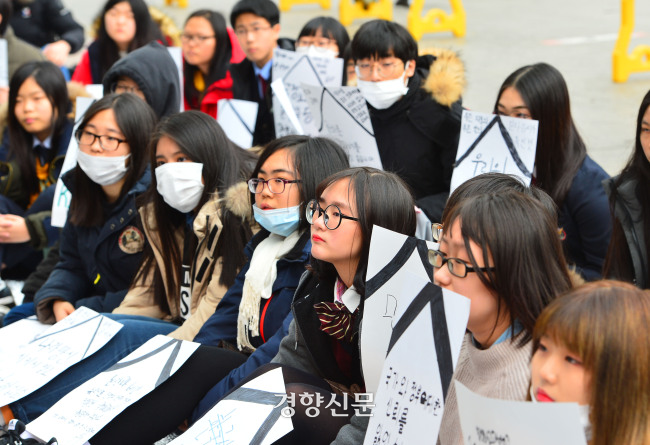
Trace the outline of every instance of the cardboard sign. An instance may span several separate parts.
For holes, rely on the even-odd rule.
[[[535,161],[538,126],[538,121],[527,119],[521,119],[463,110],[459,143],[451,184],[451,192],[467,180],[484,173],[497,172],[514,175],[520,179],[525,185],[530,185]]]

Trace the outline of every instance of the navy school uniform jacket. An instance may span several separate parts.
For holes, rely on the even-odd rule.
[[[133,188],[110,208],[110,213],[102,226],[80,227],[67,222],[61,235],[60,260],[46,282],[35,295],[34,301],[38,318],[42,322],[51,324],[55,321],[52,309],[53,302],[58,299],[66,300],[76,307],[86,306],[98,312],[110,312],[121,303],[141,262],[145,240],[135,202],[137,196],[145,191],[149,185],[151,177],[148,168]],[[72,192],[74,169],[63,176],[64,182]]]
[[[269,299],[260,301],[260,324],[259,328],[260,336],[255,337],[250,336],[251,344],[257,348],[266,342],[280,327],[284,319],[289,312],[296,287],[308,261],[311,245],[309,231],[306,231],[299,239],[293,249],[277,262],[277,275],[272,287],[272,295]],[[226,342],[232,345],[236,345],[237,333],[237,322],[245,278],[254,251],[258,244],[269,236],[269,232],[263,229],[250,240],[245,249],[245,254],[249,260],[243,267],[237,276],[234,283],[228,290],[218,305],[214,313],[204,324],[193,340],[204,345],[219,346],[221,342]]]

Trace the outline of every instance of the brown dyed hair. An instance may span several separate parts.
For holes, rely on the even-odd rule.
[[[562,345],[579,357],[590,378],[590,420],[592,427],[591,445],[638,445],[650,443],[650,338],[647,332],[650,321],[650,293],[639,289],[630,284],[617,281],[604,280],[586,284],[567,293],[550,304],[539,317],[533,333],[534,350],[538,349],[541,336],[547,336],[557,343]]]
[[[513,342],[515,338],[514,321],[518,321],[523,328],[522,334],[516,336],[521,347],[530,340],[537,318],[544,308],[558,295],[568,290],[571,285],[567,267],[557,229],[556,218],[540,200],[514,190],[505,190],[498,193],[486,193],[460,200],[451,208],[445,208],[442,226],[449,228],[459,219],[461,234],[470,261],[482,283],[494,292],[498,299],[496,321],[506,312],[510,320]],[[490,254],[494,268],[483,271],[478,270],[479,266],[470,248],[470,240],[481,248],[483,255],[483,264],[488,265]]]

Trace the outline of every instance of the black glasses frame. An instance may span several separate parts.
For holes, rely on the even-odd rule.
[[[117,151],[121,143],[125,143],[128,141],[125,139],[120,139],[116,137],[107,135],[98,135],[90,132],[84,129],[78,129],[75,134],[75,138],[79,144],[87,145],[88,146],[92,146],[95,142],[95,141],[99,139],[99,144],[102,150],[112,152]],[[112,149],[105,147],[102,141],[103,138],[110,138],[117,141],[116,147]],[[93,136],[92,142],[88,144],[81,142],[81,138],[84,133]]]
[[[301,180],[288,180],[280,178],[270,178],[266,180],[259,178],[250,178],[247,182],[250,192],[256,194],[262,193],[264,189],[264,184],[268,188],[271,193],[276,194],[280,194],[284,192],[287,184],[296,183],[301,183]],[[277,191],[273,191],[269,185],[269,181],[282,181],[283,185],[282,191],[278,192]],[[259,184],[262,184],[261,190],[257,191]]]
[[[452,257],[448,257],[443,253],[438,250],[429,249],[428,254],[429,261],[431,265],[435,268],[442,268],[446,263],[448,269],[451,274],[459,278],[463,278],[467,276],[467,273],[475,273],[478,271],[484,272],[494,270],[496,268],[492,266],[488,267],[483,267],[475,268],[469,265],[467,261],[457,258]],[[454,270],[453,266],[453,262],[449,261],[454,261],[463,264],[465,268],[465,273],[461,275]],[[436,255],[442,258],[442,263],[438,266],[435,265],[435,259]]]
[[[318,215],[316,219],[324,215],[323,219],[325,227],[330,230],[336,230],[340,225],[342,220],[345,219],[356,221],[358,222],[360,218],[353,217],[343,214],[338,206],[334,204],[330,204],[324,210],[320,205],[316,199],[311,199],[308,203],[306,207],[306,218],[309,224],[313,225],[314,221],[314,215],[318,210]],[[330,218],[326,211],[330,208],[334,208],[337,212],[339,217],[338,222],[335,227],[330,227],[328,224]]]

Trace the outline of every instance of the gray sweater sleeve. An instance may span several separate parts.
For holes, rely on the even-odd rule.
[[[356,445],[363,444],[370,417],[366,416],[358,416],[357,414],[353,415],[349,424],[343,426],[339,431],[335,440],[330,445]]]

